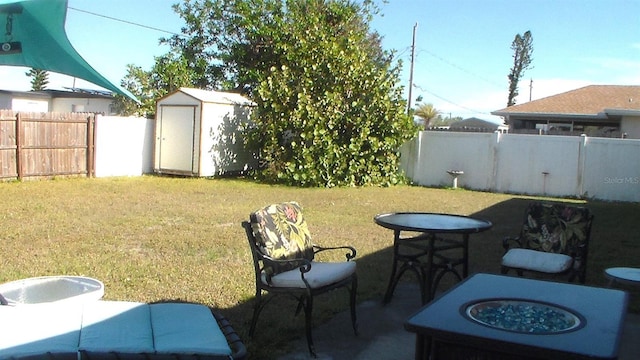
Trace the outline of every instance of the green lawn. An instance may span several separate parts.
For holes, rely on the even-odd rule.
[[[470,271],[498,273],[502,253],[501,240],[504,236],[517,234],[525,205],[532,197],[448,189],[436,189],[410,186],[349,188],[296,188],[259,184],[244,180],[222,179],[190,179],[147,176],[138,178],[84,179],[0,183],[0,234],[1,282],[34,276],[63,274],[92,276],[105,282],[105,299],[140,301],[182,300],[203,303],[216,309],[229,318],[248,346],[250,354],[266,358],[265,345],[272,344],[281,351],[286,351],[288,342],[303,332],[303,315],[292,321],[293,309],[284,316],[275,316],[272,312],[283,305],[275,302],[266,307],[258,324],[257,337],[252,340],[247,337],[254,287],[254,274],[246,238],[240,223],[252,211],[269,203],[294,200],[303,206],[315,241],[323,246],[350,244],[358,248],[359,300],[382,297],[389,275],[391,255],[392,232],[375,225],[372,219],[378,213],[397,211],[420,211],[472,215],[490,220],[495,226],[489,231],[471,236]],[[587,281],[589,285],[604,286],[603,268],[614,266],[640,266],[640,217],[640,203],[585,201],[595,215],[589,256]],[[347,307],[346,293],[336,292],[315,303],[314,320],[318,323]],[[640,294],[633,292],[631,310],[640,313]]]

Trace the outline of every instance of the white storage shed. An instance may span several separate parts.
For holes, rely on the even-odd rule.
[[[241,130],[243,126],[248,123],[251,110],[255,104],[248,99],[238,94],[189,88],[181,88],[157,101],[156,118],[154,169],[156,173],[188,176],[207,177],[226,174],[240,173],[254,167],[257,163],[256,157],[244,147]]]

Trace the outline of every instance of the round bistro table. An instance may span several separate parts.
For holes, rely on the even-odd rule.
[[[440,280],[446,273],[452,273],[460,280],[468,276],[468,246],[470,234],[485,231],[492,227],[492,222],[467,216],[446,214],[410,212],[393,213],[381,214],[374,216],[374,222],[383,227],[394,231],[393,257],[391,274],[383,302],[386,304],[390,301],[398,281],[407,270],[414,272],[419,279],[421,291],[421,299],[423,304],[432,300]],[[460,240],[440,237],[444,234],[462,235]],[[461,253],[459,256],[452,256],[452,251]],[[455,267],[462,266],[462,275]],[[408,236],[401,234],[406,232],[414,233]]]

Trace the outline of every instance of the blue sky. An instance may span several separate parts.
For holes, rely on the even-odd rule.
[[[421,95],[424,102],[432,103],[447,116],[476,117],[497,121],[489,112],[506,107],[507,98],[507,75],[512,65],[511,43],[516,34],[531,30],[533,38],[533,68],[527,71],[520,87],[519,103],[559,93],[593,84],[640,85],[640,0],[421,0],[392,0],[380,6],[383,16],[375,16],[372,25],[383,37],[383,47],[396,50],[396,58],[404,62],[401,80],[406,92],[409,85],[412,33],[417,22],[413,99]],[[117,85],[126,73],[126,65],[130,63],[149,69],[153,63],[153,57],[167,52],[168,48],[158,45],[158,38],[171,34],[112,20],[75,10],[79,9],[171,32],[179,32],[183,21],[170,9],[175,0],[69,0],[66,29],[71,43],[92,66]],[[24,68],[0,67],[1,89],[28,90],[30,86]],[[49,88],[72,87],[74,79],[51,74]],[[76,79],[76,87],[96,87]],[[532,83],[531,95],[529,89],[530,79]]]

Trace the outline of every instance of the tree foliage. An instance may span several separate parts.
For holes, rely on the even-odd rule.
[[[190,68],[186,58],[175,53],[171,53],[156,57],[154,65],[150,71],[145,71],[140,67],[131,64],[127,65],[127,74],[120,84],[137,97],[141,104],[138,104],[129,98],[122,95],[116,95],[116,99],[114,107],[116,112],[122,115],[133,115],[153,118],[155,114],[155,105],[157,100],[166,95],[182,87],[193,87],[197,81],[198,76],[194,70]]]
[[[464,120],[461,116],[449,117],[443,117],[440,113],[436,118],[432,119],[429,124],[430,127],[444,127],[449,126],[457,122]]]
[[[362,14],[363,9],[353,4],[339,1],[318,1],[300,2],[292,1],[287,4],[287,12],[281,21],[279,36],[282,40],[273,42],[273,52],[279,60],[267,72],[260,74],[255,100],[258,105],[255,118],[256,127],[251,138],[261,151],[262,158],[267,165],[262,174],[267,179],[304,186],[350,186],[372,184],[390,184],[398,182],[398,149],[404,140],[413,134],[412,122],[404,113],[404,102],[401,98],[401,89],[397,87],[399,69],[389,67],[390,59],[382,57],[379,47],[373,47],[367,26]]]
[[[431,103],[420,104],[415,110],[414,115],[419,117],[423,122],[423,126],[426,130],[434,120],[439,117],[440,113]]]
[[[48,79],[48,71],[44,70],[32,68],[24,74],[31,77],[31,91],[40,91],[45,90],[49,82]]]
[[[517,34],[514,39],[511,45],[511,49],[514,51],[513,58],[513,65],[508,76],[509,82],[509,92],[507,106],[515,105],[518,92],[518,85],[526,70],[531,68],[533,48],[532,41],[533,41],[532,36],[530,31],[526,31],[523,35]]]
[[[392,54],[382,50],[379,36],[368,27],[375,9],[372,1],[354,2],[343,0],[219,0],[197,1],[189,0],[173,7],[187,23],[184,29],[185,37],[176,36],[164,40],[181,51],[188,63],[207,69],[206,87],[213,88],[234,89],[250,95],[257,105],[253,112],[253,127],[247,130],[248,144],[259,151],[264,167],[258,176],[265,180],[301,186],[354,186],[370,184],[392,184],[400,181],[398,148],[403,142],[415,134],[416,129],[409,117],[404,114],[405,103],[402,99],[402,88],[398,86],[400,67],[391,65]]]

